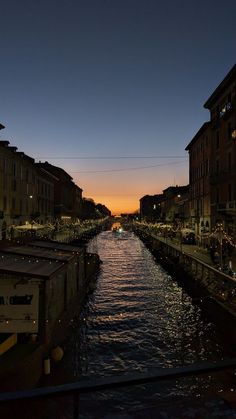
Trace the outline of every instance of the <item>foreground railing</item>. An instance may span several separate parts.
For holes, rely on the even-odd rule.
[[[103,390],[109,390],[125,387],[143,384],[146,384],[185,377],[211,373],[220,371],[232,368],[236,368],[236,358],[231,359],[221,360],[213,363],[207,362],[200,363],[189,366],[175,368],[153,369],[150,371],[143,373],[136,373],[130,374],[124,377],[117,376],[111,377],[87,379],[83,379],[78,382],[74,382],[62,385],[37,388],[31,390],[0,393],[0,407],[5,404],[10,402],[26,400],[27,401],[34,399],[42,399],[54,396],[64,396],[69,395],[73,396],[73,409],[72,418],[77,419],[79,416],[79,394],[90,393]]]

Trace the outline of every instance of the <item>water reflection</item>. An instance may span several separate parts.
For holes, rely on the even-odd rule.
[[[88,300],[81,315],[75,323],[73,336],[68,343],[68,347],[66,352],[69,356],[68,368],[75,377],[88,376],[107,376],[117,374],[125,374],[155,368],[177,367],[205,360],[217,360],[229,355],[229,350],[215,327],[203,314],[200,309],[177,283],[160,266],[156,265],[154,258],[143,244],[133,233],[124,231],[122,235],[116,236],[111,230],[102,233],[90,242],[88,250],[92,252],[98,252],[103,263],[97,282],[97,288]],[[113,410],[116,404],[124,406],[131,403],[144,406],[159,394],[163,397],[199,394],[206,391],[211,384],[211,378],[193,377],[174,382],[149,386],[140,386],[138,390],[130,389],[125,392],[105,392],[82,398],[86,411],[87,401],[91,402],[91,396],[95,404],[102,400],[112,400]]]

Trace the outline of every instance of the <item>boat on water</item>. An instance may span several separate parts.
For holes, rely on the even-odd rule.
[[[123,229],[120,223],[115,223],[113,224],[111,229],[113,233],[118,234],[122,233],[123,231]]]

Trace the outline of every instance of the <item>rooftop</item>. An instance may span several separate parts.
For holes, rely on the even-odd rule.
[[[205,103],[204,106],[204,108],[209,109],[212,107],[224,90],[228,88],[228,87],[232,82],[232,81],[236,79],[236,63],[227,74],[226,76],[214,91],[212,94]]]
[[[56,253],[54,249],[39,248],[35,247],[23,246],[10,246],[6,248],[2,250],[2,251],[7,253],[19,255],[32,256],[36,258],[42,258],[46,260],[58,260],[62,261],[67,262],[71,261],[74,257],[74,255],[67,252],[64,252],[60,250],[56,251]]]
[[[9,254],[2,252],[0,254],[0,274],[12,274],[18,276],[24,276],[37,278],[44,279],[48,279],[56,273],[60,269],[64,268],[64,263],[55,261],[50,261],[41,259],[26,257],[28,256],[17,256],[13,254]]]

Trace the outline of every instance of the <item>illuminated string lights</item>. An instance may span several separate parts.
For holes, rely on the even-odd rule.
[[[233,241],[232,237],[228,236],[226,232],[223,230],[222,225],[218,225],[214,230],[212,233],[210,233],[208,237],[212,237],[215,238],[220,242],[224,240],[230,244],[231,246],[235,248],[236,246],[236,245]]]

